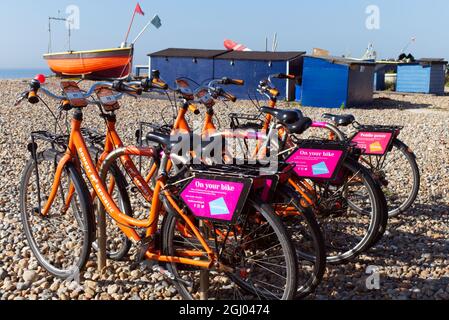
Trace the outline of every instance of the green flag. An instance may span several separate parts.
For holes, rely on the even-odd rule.
[[[160,17],[157,15],[155,15],[155,16],[151,22],[158,30],[162,25]]]

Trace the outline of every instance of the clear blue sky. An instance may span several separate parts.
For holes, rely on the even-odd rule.
[[[187,0],[139,0],[146,17],[137,17],[133,35],[157,12],[162,18],[163,28],[146,33],[137,46],[135,58],[137,63],[146,63],[146,53],[170,47],[210,48],[221,48],[224,38],[236,39],[255,50],[265,50],[265,37],[277,31],[279,35],[279,50],[304,50],[310,52],[313,47],[327,48],[335,55],[350,53],[354,56],[361,56],[369,43],[373,42],[381,58],[395,57],[414,35],[418,40],[411,50],[418,57],[449,57],[448,30],[449,1],[445,0],[317,0],[313,1],[299,0],[229,0],[223,1]],[[2,44],[0,52],[0,68],[38,68],[46,65],[41,56],[46,52],[48,43],[47,22],[48,15],[57,15],[59,9],[64,14],[66,6],[73,4],[79,6],[81,13],[81,29],[73,32],[72,49],[84,50],[119,46],[125,35],[136,1],[112,0],[41,0],[37,1],[27,0],[15,1],[1,0],[0,5],[0,40]],[[369,30],[364,26],[367,16],[365,12],[367,5],[377,5],[380,9],[380,30]],[[66,34],[63,25],[54,25],[54,51],[66,49]]]

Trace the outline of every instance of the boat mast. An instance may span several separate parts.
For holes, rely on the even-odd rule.
[[[52,51],[52,35],[51,22],[54,21],[58,21],[67,23],[69,20],[65,18],[53,17],[49,17],[48,19],[49,23],[48,21],[49,28],[48,26],[49,36],[48,53],[51,53]],[[72,24],[68,23],[68,50],[71,51],[71,25]]]

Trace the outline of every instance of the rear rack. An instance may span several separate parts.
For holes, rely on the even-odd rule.
[[[54,146],[59,146],[62,148],[67,148],[69,139],[69,135],[59,135],[46,131],[36,131],[31,133],[31,137],[33,144],[37,140],[48,142]]]
[[[231,115],[230,113],[231,125],[231,129],[235,130],[240,129],[253,129],[257,128],[258,129],[262,127],[264,122],[261,118],[261,114],[256,115],[246,114],[232,113]]]
[[[294,166],[285,162],[279,162],[278,168],[284,168],[281,173],[278,169],[275,173],[269,166],[264,166],[259,164],[255,164],[251,165],[247,164],[240,165],[240,164],[225,165],[225,164],[220,165],[208,166],[203,164],[199,165],[194,165],[190,166],[190,171],[193,173],[214,175],[221,176],[235,177],[242,178],[259,179],[261,178],[266,179],[270,177],[278,176],[287,173],[292,170]]]
[[[348,140],[343,141],[333,140],[311,139],[300,139],[295,136],[291,136],[297,146],[300,147],[306,145],[314,145],[318,147],[322,146],[329,147],[337,147],[346,148],[348,149],[353,148],[357,146],[357,144],[352,142]]]
[[[377,132],[375,131],[384,132],[394,132],[401,131],[405,128],[403,126],[387,125],[368,125],[354,124],[354,128],[361,131],[372,131]]]

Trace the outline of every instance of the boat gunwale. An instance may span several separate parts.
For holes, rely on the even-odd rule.
[[[117,51],[129,51],[131,56],[131,54],[133,49],[132,47],[129,47],[125,48],[119,48],[101,49],[95,50],[75,51],[70,51],[54,53],[50,53],[44,54],[44,58],[49,57],[67,55],[87,54],[104,53],[112,52]]]

